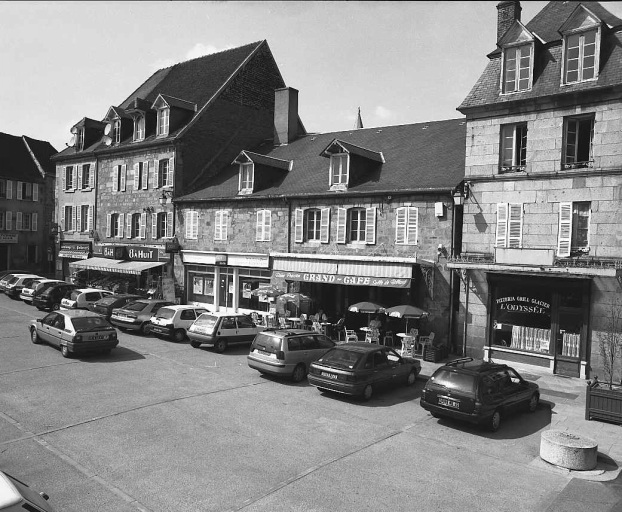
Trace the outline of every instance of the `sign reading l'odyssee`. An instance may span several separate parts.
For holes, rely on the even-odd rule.
[[[317,283],[362,286],[376,286],[383,287],[406,288],[410,286],[410,279],[404,278],[394,278],[374,277],[350,275],[313,273],[285,271],[276,271],[272,273],[274,277],[292,281],[316,282]]]
[[[505,297],[496,298],[497,310],[504,310],[509,312],[524,313],[530,313],[550,315],[551,307],[549,303],[533,297],[513,296],[509,296]]]

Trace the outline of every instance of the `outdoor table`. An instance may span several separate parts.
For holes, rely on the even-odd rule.
[[[301,321],[299,317],[289,317],[285,319],[294,326],[293,327],[297,328],[301,327],[302,322]]]

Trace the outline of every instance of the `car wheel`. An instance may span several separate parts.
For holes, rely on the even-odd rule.
[[[40,343],[40,339],[35,328],[33,327],[31,330],[31,340],[33,344],[38,344]]]
[[[528,404],[528,408],[529,412],[535,412],[538,406],[539,402],[539,397],[538,393],[534,393],[531,397],[529,402]]]
[[[218,353],[221,353],[225,351],[227,347],[227,343],[226,339],[222,339],[222,338],[218,340],[215,345],[215,348]]]
[[[144,335],[149,335],[151,332],[151,327],[149,323],[147,322],[146,322],[142,324],[140,328],[140,332]]]
[[[370,400],[373,394],[373,389],[371,384],[368,384],[364,389],[363,394],[363,398],[365,401]]]
[[[45,308],[39,307],[41,306],[36,306],[36,308],[40,311],[44,311]]]
[[[54,303],[51,308],[54,312],[55,311],[60,309],[60,304],[58,303]]]
[[[292,378],[293,382],[297,383],[301,382],[304,378],[306,374],[306,370],[304,365],[302,364],[298,364],[294,369],[293,373],[292,374]]]
[[[408,375],[407,380],[407,384],[408,386],[412,386],[416,381],[417,373],[415,370],[412,370]]]
[[[66,345],[62,345],[64,346],[61,346],[61,353],[64,358],[68,358],[70,357],[70,353],[67,346]]]
[[[182,329],[178,329],[174,331],[173,336],[173,340],[178,343],[182,342],[185,340],[186,334],[184,330]]]
[[[495,410],[491,418],[489,423],[489,427],[492,432],[496,432],[499,428],[501,423],[501,414],[499,410]]]
[[[201,344],[199,343],[201,342],[191,341],[191,343],[190,343],[193,348],[199,348]]]

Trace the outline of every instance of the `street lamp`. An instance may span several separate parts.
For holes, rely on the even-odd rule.
[[[159,199],[159,201],[161,205],[170,204],[172,200],[172,191],[166,190],[162,190],[162,193]]]

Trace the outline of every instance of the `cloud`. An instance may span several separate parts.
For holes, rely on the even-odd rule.
[[[190,50],[188,50],[183,58],[177,59],[174,58],[160,59],[152,64],[152,69],[156,70],[172,66],[180,62],[193,59],[233,48],[233,46],[227,46],[219,48],[213,45],[200,43],[196,43]]]
[[[394,112],[380,105],[375,108],[374,114],[379,118],[383,120],[387,120],[393,118],[394,116]]]

